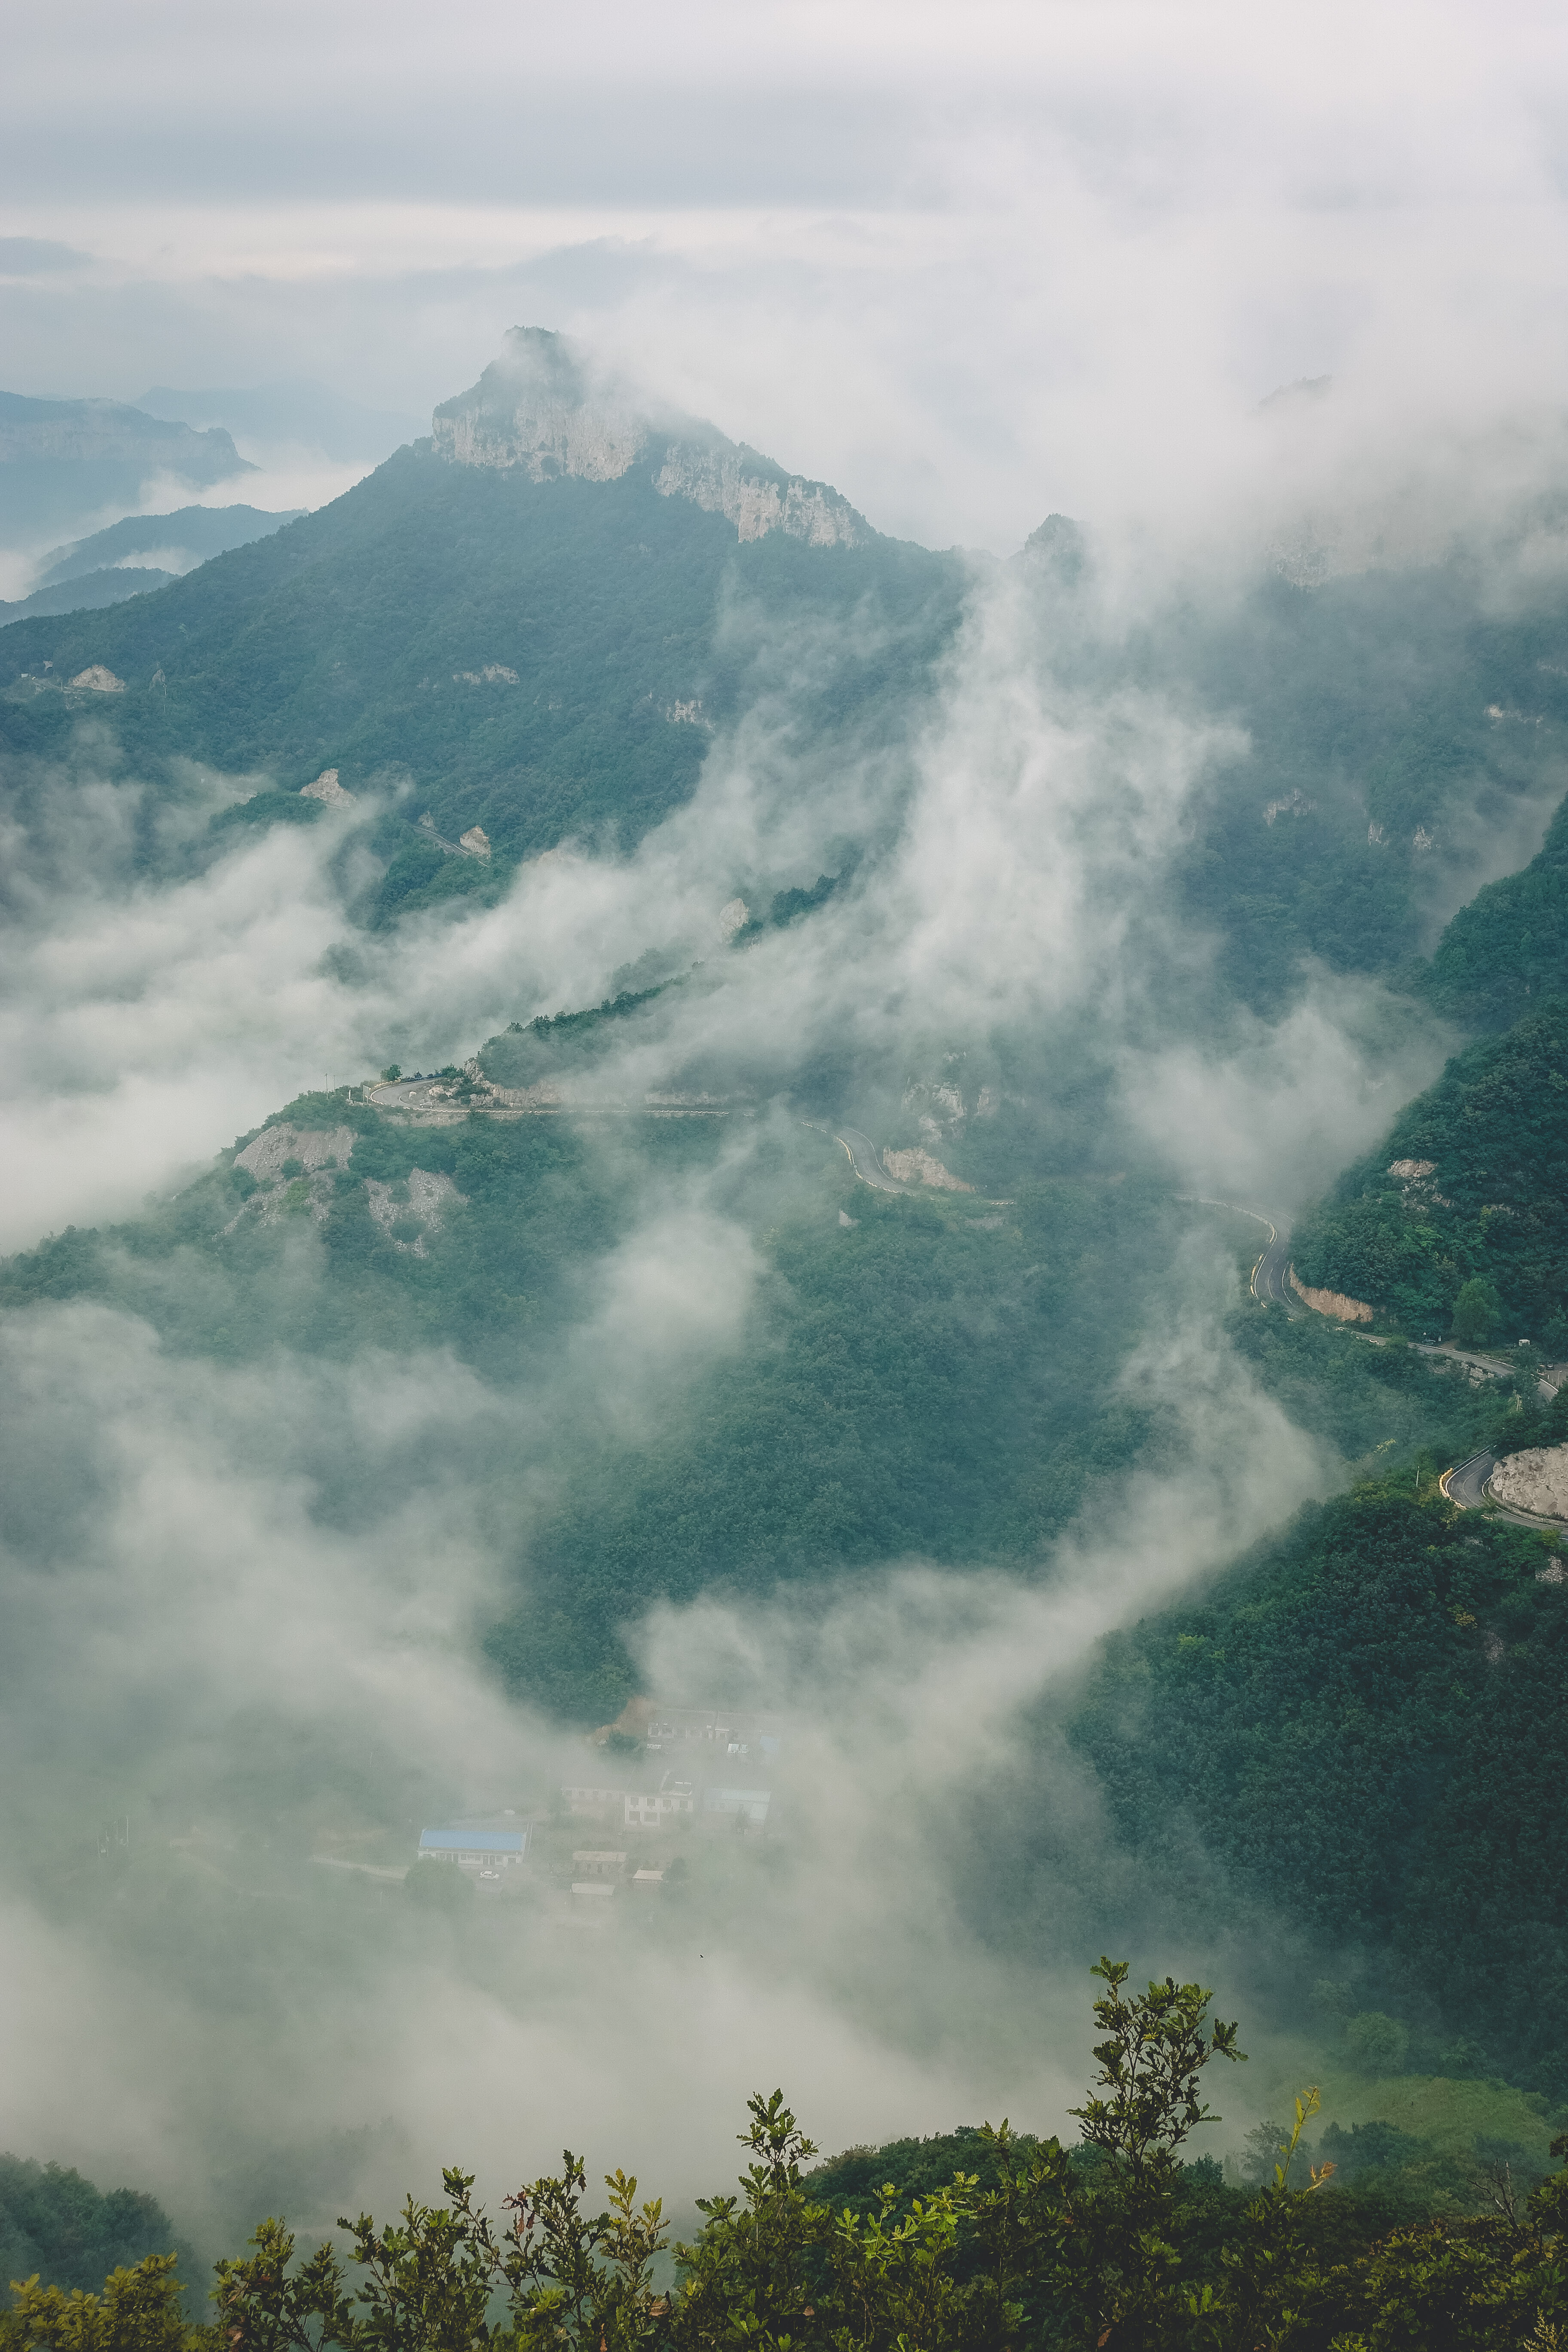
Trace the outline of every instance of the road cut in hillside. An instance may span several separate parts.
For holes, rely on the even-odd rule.
[[[1488,1482],[1488,1489],[1500,1504],[1537,1517],[1568,1520],[1568,1444],[1549,1448],[1529,1448],[1500,1459]]]

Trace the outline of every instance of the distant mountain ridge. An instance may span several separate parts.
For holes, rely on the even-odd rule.
[[[229,433],[218,427],[198,431],[187,425],[157,419],[128,404],[104,399],[49,400],[0,392],[0,465],[33,459],[89,461],[151,457],[194,479],[219,480],[230,474],[258,470],[239,458]]]
[[[98,610],[168,586],[183,574],[152,566],[106,566],[35,590],[23,599],[0,603],[0,625],[30,617],[47,617],[81,611]]]
[[[25,533],[61,529],[115,504],[135,505],[144,483],[164,477],[199,489],[257,470],[239,457],[229,433],[218,427],[198,432],[187,425],[160,420],[122,403],[101,399],[56,400],[0,392],[0,530]]]
[[[85,576],[104,567],[125,562],[127,557],[180,551],[192,557],[192,564],[169,569],[172,577],[211,557],[268,535],[297,519],[304,509],[268,511],[242,503],[220,508],[189,506],[162,513],[127,517],[87,537],[48,551],[36,583],[39,590]]]
[[[311,381],[286,380],[254,386],[187,389],[156,384],[139,396],[135,404],[150,415],[201,428],[220,426],[255,444],[310,447],[336,461],[380,460],[400,445],[419,436],[422,427],[418,416],[369,407]]]

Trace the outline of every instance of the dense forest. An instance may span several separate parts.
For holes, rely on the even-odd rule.
[[[113,2272],[100,2295],[70,2298],[37,2277],[19,2285],[0,2332],[8,2352],[203,2352],[220,2344],[309,2352],[650,2352],[752,2344],[857,2352],[1253,2352],[1260,2344],[1308,2352],[1388,2352],[1405,2345],[1468,2352],[1506,2345],[1550,2351],[1568,2314],[1568,2172],[1528,2183],[1497,2164],[1485,2212],[1403,2213],[1387,2161],[1401,2136],[1375,2125],[1310,2146],[1317,2093],[1297,2098],[1290,2125],[1258,2128],[1251,2186],[1230,2186],[1194,2137],[1215,2120],[1213,2068],[1246,2063],[1237,2026],[1211,2014],[1207,1989],[1169,1978],[1134,1992],[1126,1963],[1098,1964],[1096,2071],[1070,2146],[989,2125],[936,2142],[857,2152],[812,2171],[815,2148],[778,2091],[751,2099],[739,2189],[698,2200],[699,2227],[677,2243],[661,2203],[619,2169],[590,2194],[584,2165],[567,2149],[560,2171],[523,2184],[496,2221],[473,2199],[473,2174],[447,2169],[444,2204],[408,2200],[395,2222],[342,2217],[343,2252],[330,2240],[307,2252],[279,2217],[260,2223],[245,2254],[217,2263],[210,2326],[184,2320],[173,2253]]]
[[[889,763],[899,772],[860,809],[858,847],[872,851],[924,726],[938,718],[958,632],[1000,567],[868,535],[855,547],[814,548],[778,530],[742,544],[725,517],[655,490],[651,463],[606,483],[452,463],[425,441],[401,451],[339,500],[159,590],[106,610],[30,619],[0,630],[0,744],[19,816],[88,730],[117,774],[153,791],[136,835],[141,866],[161,871],[234,845],[228,824],[204,841],[152,821],[157,804],[196,808],[206,767],[255,780],[245,825],[287,821],[301,785],[330,766],[352,792],[377,791],[356,835],[382,878],[353,883],[357,918],[373,926],[504,888],[516,865],[569,836],[626,846],[690,796],[710,751],[752,721],[795,764]],[[1101,614],[1089,559],[1025,569],[1054,697],[1157,694],[1219,728],[1173,878],[1175,903],[1219,948],[1202,990],[1268,1012],[1300,988],[1303,958],[1420,983],[1420,949],[1433,900],[1456,894],[1476,849],[1560,787],[1560,734],[1568,712],[1553,611],[1500,616],[1472,560],[1296,587],[1267,575],[1217,610],[1184,600],[1124,637]],[[1505,883],[1450,945],[1431,986],[1446,1010],[1495,1019],[1508,994],[1490,931],[1515,924]],[[1552,960],[1542,905],[1529,922],[1518,986],[1539,986]],[[493,845],[490,866],[441,850],[478,824]],[[125,682],[115,696],[71,692],[68,681],[97,664]],[[1184,1000],[1197,981],[1178,961],[1169,982]]]
[[[1453,1059],[1436,1084],[1405,1108],[1382,1142],[1343,1175],[1326,1202],[1298,1228],[1292,1243],[1301,1280],[1360,1298],[1415,1336],[1457,1335],[1468,1340],[1537,1339],[1553,1360],[1568,1352],[1568,1207],[1561,1176],[1568,1159],[1568,1001],[1558,999],[1528,1014],[1500,1036],[1485,1036]]]
[[[1289,1924],[1305,2001],[1319,1973],[1324,2024],[1382,2019],[1374,2072],[1506,2075],[1568,2105],[1568,2063],[1558,2023],[1568,1988],[1568,1843],[1555,1792],[1568,1766],[1568,1581],[1555,1538],[1451,1511],[1429,1470],[1377,1481],[1303,1514],[1288,1537],[1231,1570],[1207,1592],[1109,1638],[1072,1721],[1071,1738],[1103,1789],[1119,1839],[1157,1875],[1172,1854],[1204,1882],[1203,1901],[1222,1916]]]
[[[180,760],[270,774],[287,795],[331,765],[354,793],[376,781],[393,794],[372,845],[384,859],[429,851],[412,822],[428,810],[437,833],[453,840],[477,824],[509,860],[608,828],[628,845],[691,793],[715,727],[788,684],[792,729],[832,728],[841,759],[860,730],[897,741],[931,693],[931,668],[956,624],[964,573],[957,560],[877,538],[858,549],[810,549],[779,532],[742,546],[725,518],[656,490],[645,467],[608,484],[454,466],[422,444],[400,452],[342,498],[260,541],[222,554],[161,593],[101,611],[17,623],[0,634],[0,744],[18,761],[63,758],[84,711],[113,730],[126,762],[181,791]],[[94,663],[107,666],[127,687],[112,702],[56,687]]]
[[[176,2242],[173,2224],[153,2197],[124,2188],[103,2193],[74,2169],[0,2155],[0,2276],[8,2282],[39,2274],[48,2284],[81,2292],[98,2288],[108,2271],[135,2265],[148,2256],[167,2253]],[[182,2250],[179,2259],[189,2271],[192,2257]]]
[[[1499,1029],[1511,1024],[1548,998],[1568,998],[1568,802],[1559,804],[1540,852],[1522,870],[1482,887],[1451,919],[1424,976],[1426,995],[1444,1013],[1474,1028]]]

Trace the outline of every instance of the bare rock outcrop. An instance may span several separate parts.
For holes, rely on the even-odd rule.
[[[355,797],[341,785],[338,769],[331,768],[324,771],[312,782],[300,789],[300,797],[309,797],[332,806],[349,807],[354,804]]]
[[[935,1188],[959,1192],[972,1192],[974,1188],[948,1171],[942,1162],[922,1148],[917,1147],[900,1150],[885,1150],[881,1157],[888,1174],[899,1182],[920,1182]]]
[[[1489,1491],[1503,1506],[1540,1517],[1568,1520],[1568,1444],[1550,1448],[1529,1448],[1500,1459],[1488,1483]]]
[[[285,1120],[266,1128],[242,1150],[237,1153],[235,1163],[262,1182],[276,1181],[286,1161],[296,1158],[310,1173],[331,1167],[346,1169],[354,1145],[354,1129],[346,1126],[327,1129],[300,1129]]]
[[[74,676],[68,682],[70,689],[104,693],[121,693],[126,690],[125,682],[104,665],[91,665]]]
[[[395,1248],[420,1257],[427,1255],[426,1238],[440,1231],[447,1210],[467,1204],[467,1196],[460,1195],[450,1175],[425,1171],[415,1167],[407,1178],[407,1202],[397,1202],[392,1184],[367,1178],[366,1191],[371,1216]],[[395,1228],[405,1220],[418,1226],[416,1234],[399,1234]]]
[[[437,451],[458,464],[525,472],[536,482],[569,476],[607,484],[644,462],[660,496],[682,498],[734,523],[740,541],[757,540],[775,530],[818,547],[862,545],[874,536],[862,516],[831,486],[797,478],[700,421],[666,409],[623,379],[595,369],[587,354],[558,333],[523,327],[510,331],[501,354],[469,391],[435,409],[431,426]]]
[[[1314,1311],[1344,1322],[1354,1323],[1370,1323],[1373,1318],[1373,1309],[1369,1303],[1330,1290],[1314,1287],[1302,1284],[1292,1264],[1289,1270],[1289,1281],[1298,1296]]]
[[[266,1224],[298,1210],[319,1223],[326,1218],[332,1201],[336,1174],[347,1169],[355,1139],[354,1130],[347,1126],[328,1129],[301,1129],[286,1121],[268,1127],[236,1156],[234,1164],[255,1179],[258,1187],[223,1230],[231,1234],[245,1219],[255,1218]]]

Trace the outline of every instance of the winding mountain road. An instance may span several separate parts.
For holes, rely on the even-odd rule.
[[[1268,1238],[1251,1270],[1249,1293],[1261,1303],[1279,1305],[1292,1320],[1313,1312],[1289,1286],[1289,1240],[1268,1215],[1234,1202],[1184,1195],[1197,1205],[1212,1206],[1248,1217],[1266,1229]],[[1480,1452],[1445,1472],[1438,1482],[1444,1496],[1461,1509],[1483,1509],[1515,1524],[1546,1529],[1558,1523],[1509,1510],[1485,1490],[1498,1459],[1489,1452]],[[910,1189],[886,1176],[874,1143],[858,1129],[829,1129],[845,1151],[857,1176],[876,1189],[896,1192]],[[1445,1356],[1489,1377],[1497,1378],[1504,1368],[1498,1363],[1448,1343],[1412,1342],[1421,1353]],[[1386,1344],[1370,1333],[1352,1332],[1373,1345]],[[1542,1396],[1554,1393],[1556,1382],[1542,1380]],[[1548,1370],[1568,1377],[1568,1368],[1552,1366]]]
[[[1211,1206],[1245,1216],[1265,1228],[1268,1239],[1253,1267],[1249,1284],[1250,1294],[1261,1303],[1279,1304],[1293,1320],[1309,1310],[1289,1286],[1287,1278],[1289,1261],[1289,1239],[1268,1215],[1234,1202],[1201,1196],[1176,1196],[1197,1205]]]
[[[1262,1303],[1280,1305],[1293,1320],[1312,1312],[1289,1286],[1289,1244],[1268,1216],[1233,1202],[1202,1199],[1197,1202],[1248,1216],[1267,1228],[1268,1238],[1253,1268],[1249,1286],[1252,1296]],[[1510,1510],[1487,1491],[1499,1457],[1483,1450],[1441,1474],[1439,1484],[1444,1497],[1463,1510],[1483,1509],[1513,1524],[1550,1530],[1561,1523]],[[1472,1377],[1497,1378],[1507,1370],[1505,1364],[1447,1342],[1415,1341],[1410,1344],[1420,1352],[1463,1363]],[[1550,1366],[1539,1385],[1542,1400],[1550,1398],[1568,1374],[1568,1367]],[[1373,1334],[1356,1330],[1352,1333],[1373,1345],[1385,1344]]]
[[[1440,1489],[1446,1498],[1464,1509],[1480,1508],[1486,1500],[1485,1483],[1495,1467],[1497,1457],[1484,1450],[1445,1472],[1439,1479]],[[1512,1517],[1512,1513],[1502,1512],[1501,1516]]]
[[[892,1192],[904,1192],[908,1187],[889,1177],[882,1166],[876,1146],[860,1131],[847,1128],[834,1130],[835,1138],[845,1150],[856,1175],[873,1188]]]
[[[1280,1305],[1292,1320],[1309,1311],[1289,1286],[1289,1246],[1288,1234],[1282,1236],[1269,1222],[1268,1241],[1253,1269],[1249,1286],[1252,1295],[1261,1302]]]

